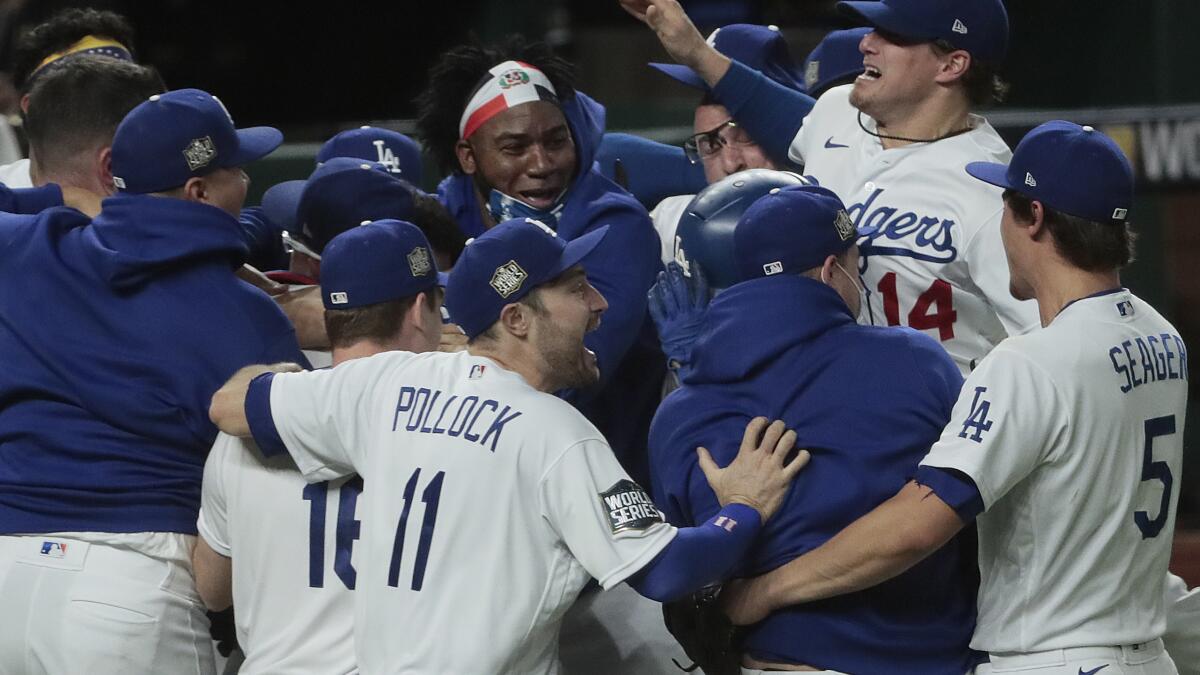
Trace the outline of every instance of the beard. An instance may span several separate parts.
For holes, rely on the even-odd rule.
[[[565,388],[584,389],[595,385],[599,380],[599,373],[594,356],[582,345],[582,336],[567,330],[551,321],[544,321],[537,339],[537,348],[543,359],[554,384],[552,391]]]

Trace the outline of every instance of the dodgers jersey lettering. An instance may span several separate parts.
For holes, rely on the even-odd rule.
[[[462,352],[455,354],[391,352],[346,363],[333,370],[275,375],[270,388],[271,412],[279,434],[308,480],[332,480],[357,471],[365,482],[358,513],[362,528],[356,561],[356,641],[359,666],[363,672],[491,673],[557,673],[557,636],[562,617],[590,576],[609,589],[649,563],[674,537],[675,531],[621,468],[601,434],[567,402],[529,387],[521,377],[488,359]]]
[[[361,523],[356,509],[362,482],[358,476],[311,484],[306,482],[289,456],[263,457],[253,442],[220,433],[206,461],[198,526],[200,535],[216,553],[232,558],[233,593],[238,641],[247,656],[240,673],[349,673],[355,670],[353,625],[356,548]]]
[[[959,470],[974,479],[986,510],[978,516],[980,580],[978,624],[971,647],[990,652],[1030,652],[1082,646],[1136,644],[1159,637],[1165,629],[1163,585],[1171,549],[1179,484],[1187,393],[1187,351],[1175,328],[1151,307],[1125,289],[1082,299],[1066,306],[1046,329],[1008,339],[998,345],[967,379],[948,426],[921,464]]]
[[[863,280],[870,297],[859,321],[879,325],[907,325],[939,340],[964,374],[1005,336],[1023,333],[1039,325],[1036,303],[1016,301],[1009,292],[1009,272],[1000,236],[1001,190],[969,176],[963,167],[971,161],[1009,162],[1012,152],[984,118],[972,115],[973,130],[945,139],[885,150],[879,140],[859,127],[859,111],[848,102],[852,84],[827,90],[804,121],[790,148],[791,159],[805,165],[805,171],[841,198],[858,229]],[[863,114],[862,123],[874,131],[876,122]]]

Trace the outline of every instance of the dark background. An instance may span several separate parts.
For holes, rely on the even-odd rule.
[[[0,1],[7,34],[0,47],[0,68],[4,68],[13,31],[67,6],[90,6],[122,12],[135,24],[140,60],[158,66],[172,89],[192,85],[220,95],[241,124],[270,123],[293,132],[288,140],[320,140],[323,127],[360,120],[408,118],[414,113],[412,99],[424,85],[426,70],[439,51],[473,36],[489,41],[511,31],[547,39],[580,64],[582,87],[604,103],[622,111],[614,121],[623,126],[646,124],[635,112],[625,113],[628,95],[642,90],[619,85],[651,76],[646,67],[612,69],[633,54],[664,58],[647,29],[620,10],[615,0],[352,0],[314,4],[273,0],[92,0],[88,2],[53,0]],[[1190,0],[1082,3],[1072,0],[1008,0],[1012,40],[1006,73],[1013,84],[1011,107],[1074,107],[1200,101],[1200,81],[1193,66],[1195,31],[1200,25],[1200,3]],[[835,11],[832,0],[685,0],[684,6],[703,31],[730,22],[775,23],[787,32],[798,63],[825,31],[848,26]],[[649,92],[672,91],[662,80],[650,79]]]

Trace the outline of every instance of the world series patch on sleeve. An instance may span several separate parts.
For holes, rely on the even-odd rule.
[[[632,480],[622,479],[599,495],[603,507],[607,512],[612,533],[616,537],[639,535],[652,526],[664,522],[663,514],[655,506],[647,493]]]

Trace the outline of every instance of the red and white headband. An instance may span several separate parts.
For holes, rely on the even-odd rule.
[[[509,60],[492,67],[470,99],[461,117],[459,126],[460,138],[467,139],[487,121],[501,112],[524,103],[539,101],[558,102],[556,91],[550,81],[542,71],[527,63]]]

